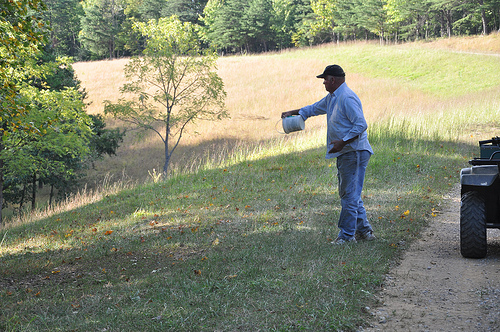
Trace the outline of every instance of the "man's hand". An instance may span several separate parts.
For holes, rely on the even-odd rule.
[[[295,115],[299,115],[299,109],[294,110],[285,112],[284,111],[281,115],[281,118],[284,118]]]
[[[349,141],[337,140],[331,141],[331,144],[333,144],[333,146],[329,151],[329,153],[336,153],[341,151],[347,144],[351,143],[357,139],[358,139],[359,135],[355,137],[348,140]]]
[[[335,153],[339,152],[344,148],[347,143],[342,140],[337,140],[330,142],[334,145],[333,146],[329,151],[329,153]]]

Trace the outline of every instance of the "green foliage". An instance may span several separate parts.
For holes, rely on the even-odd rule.
[[[203,30],[205,39],[215,48],[232,52],[259,52],[292,46],[292,36],[302,18],[311,12],[308,0],[254,0],[250,1],[234,0],[221,1],[217,0],[210,0],[204,10],[204,15],[201,19],[205,26]]]
[[[41,13],[45,8],[43,2],[36,0],[27,0],[15,1],[1,0],[0,7],[0,128],[0,224],[2,220],[4,172],[5,160],[12,153],[10,149],[19,147],[19,143],[39,134],[47,122],[36,124],[27,120],[30,109],[29,100],[23,96],[20,90],[20,85],[26,77],[40,74],[35,67],[26,65],[37,52],[45,39],[43,29],[45,25],[41,18]]]
[[[207,5],[209,8],[207,12],[208,17],[204,24],[210,24],[206,36],[213,46],[219,49],[226,49],[233,52],[236,51],[243,51],[246,43],[246,35],[242,25],[243,15],[246,7],[248,6],[247,1],[239,0],[235,0],[217,1],[209,1]]]
[[[134,23],[160,19],[175,15],[180,21],[195,24],[203,33],[203,42],[222,52],[260,52],[294,46],[314,45],[334,41],[378,38],[382,41],[418,40],[464,34],[486,34],[500,29],[500,0],[468,0],[464,1],[444,0],[372,0],[368,1],[350,0],[167,0],[86,0],[79,3],[75,0],[47,0],[48,10],[44,17],[51,22],[50,43],[58,55],[70,55],[85,60],[137,55],[144,49],[143,38],[131,29]]]
[[[275,39],[278,48],[291,47],[293,44],[293,37],[300,28],[302,21],[309,17],[313,13],[310,4],[310,0],[272,0],[273,8],[273,29],[275,32]]]
[[[58,56],[82,57],[83,56],[80,44],[78,40],[78,35],[81,29],[80,18],[84,13],[83,8],[79,0],[45,0],[45,2],[47,9],[43,14],[44,18],[49,24],[49,30],[48,45],[53,49],[54,53]]]
[[[83,161],[89,153],[89,141],[91,134],[89,117],[83,112],[84,106],[81,94],[77,90],[70,88],[59,91],[43,89],[28,86],[23,88],[22,93],[29,102],[32,110],[26,118],[38,128],[42,128],[37,135],[27,137],[21,133],[16,133],[10,136],[4,147],[5,153],[3,173],[5,180],[5,198],[6,202],[22,206],[25,201],[32,201],[32,207],[35,203],[33,191],[37,189],[36,185],[37,181],[52,185],[62,193],[70,192],[71,185],[75,186],[76,171],[80,169]],[[27,185],[31,186],[30,195],[24,193]]]
[[[30,124],[23,121],[23,116],[27,111],[22,99],[19,95],[19,89],[18,82],[28,75],[33,73],[32,69],[23,67],[23,64],[33,56],[38,50],[41,43],[46,39],[42,29],[44,25],[40,15],[44,8],[43,2],[36,0],[29,0],[15,1],[1,0],[0,5],[0,100],[1,105],[0,124],[0,136],[5,136],[12,132],[20,129],[27,132],[35,130]]]
[[[147,40],[146,48],[142,57],[133,57],[125,68],[125,76],[129,82],[121,88],[121,93],[134,95],[132,100],[122,99],[116,104],[105,101],[105,113],[110,114],[139,128],[156,132],[165,145],[165,163],[163,171],[166,175],[171,156],[180,141],[187,126],[199,119],[208,120],[220,119],[227,116],[224,106],[225,94],[222,81],[215,71],[217,58],[215,54],[202,49],[194,26],[188,22],[182,23],[176,16],[168,19],[161,19],[157,22],[151,21],[147,24],[138,22],[135,27]]]
[[[389,28],[387,22],[386,0],[368,0],[366,1],[358,1],[356,6],[357,16],[357,25],[364,28],[370,32],[376,34],[384,42],[385,35],[389,32]]]
[[[103,155],[107,154],[109,156],[115,155],[120,143],[123,142],[123,138],[125,134],[125,131],[121,131],[119,128],[113,129],[105,129],[106,126],[103,115],[97,114],[99,115],[90,115],[92,122],[92,126],[91,126],[93,133],[90,140],[90,148],[92,156],[92,160],[100,159]]]
[[[174,15],[178,17],[182,22],[189,22],[194,24],[198,22],[199,17],[203,12],[203,10],[208,0],[167,0],[161,11],[162,17],[169,17]]]
[[[75,186],[79,171],[83,168],[91,153],[96,156],[104,152],[90,149],[97,149],[97,138],[90,142],[91,137],[99,135],[91,129],[92,121],[84,111],[85,92],[79,90],[81,84],[75,77],[70,58],[56,58],[54,50],[48,46],[42,47],[43,39],[25,38],[34,43],[24,52],[21,44],[19,54],[12,55],[12,63],[3,62],[2,73],[10,72],[10,76],[4,76],[4,88],[0,93],[4,101],[2,108],[3,113],[1,118],[3,139],[0,145],[0,193],[1,209],[5,203],[22,210],[24,202],[30,202],[33,209],[36,205],[36,194],[39,186],[46,184],[58,190],[58,194],[63,196]],[[2,51],[7,56],[11,45],[7,42]],[[115,140],[117,135],[103,135]],[[101,127],[98,131],[102,134],[108,133]],[[33,31],[28,30],[27,34],[35,36]],[[17,22],[17,27],[22,27],[22,23]],[[39,28],[44,27],[40,21]],[[12,31],[20,31],[13,27]],[[19,38],[24,39],[22,33]],[[12,43],[16,42],[12,36]],[[51,189],[51,201],[53,193]]]
[[[81,3],[85,14],[81,20],[81,30],[79,34],[79,39],[86,49],[100,58],[107,57],[111,59],[117,57],[121,45],[118,44],[119,40],[118,36],[121,30],[121,25],[125,19],[124,15],[123,8],[116,0],[88,0]]]

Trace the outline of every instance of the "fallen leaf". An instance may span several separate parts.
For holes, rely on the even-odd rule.
[[[220,242],[218,238],[216,238],[212,243],[213,246],[219,245],[219,241]]]

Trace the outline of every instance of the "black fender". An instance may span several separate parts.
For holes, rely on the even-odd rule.
[[[466,186],[487,187],[491,186],[499,176],[499,167],[496,165],[483,165],[479,166],[473,166],[469,168],[465,168],[461,170],[460,177],[460,181],[462,186]]]

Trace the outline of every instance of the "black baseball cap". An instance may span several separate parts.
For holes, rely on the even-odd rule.
[[[317,78],[324,78],[328,75],[336,77],[345,77],[345,73],[343,69],[338,65],[331,65],[327,66],[322,74],[317,76]]]

